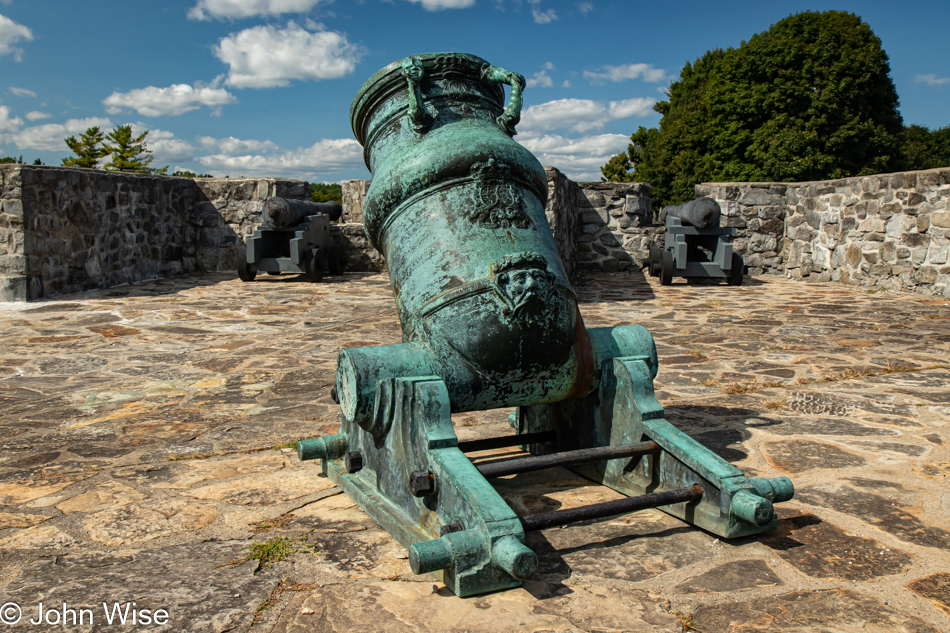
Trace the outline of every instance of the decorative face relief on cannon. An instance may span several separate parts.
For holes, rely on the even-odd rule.
[[[512,139],[522,106],[523,77],[464,53],[409,56],[380,70],[361,87],[351,106],[351,123],[374,177],[364,205],[364,227],[372,243],[386,258],[405,342],[389,346],[342,349],[338,361],[336,393],[344,419],[339,434],[298,442],[300,459],[322,459],[323,471],[409,550],[410,565],[415,573],[437,572],[456,595],[469,595],[516,586],[536,571],[538,557],[524,543],[524,532],[655,506],[725,538],[757,533],[776,526],[772,503],[790,498],[794,490],[788,479],[750,479],[665,421],[651,385],[658,369],[654,339],[641,325],[586,329],[544,213],[547,191],[545,173],[535,157]],[[618,502],[519,518],[488,482],[491,478],[559,465],[566,466],[631,496]],[[518,406],[509,418],[515,435],[461,443],[452,428],[451,413]],[[523,446],[533,457],[476,465],[465,453],[504,446]],[[512,88],[505,105],[503,83]]]

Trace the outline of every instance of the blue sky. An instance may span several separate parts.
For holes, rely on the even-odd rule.
[[[360,85],[380,67],[414,53],[452,51],[471,53],[528,77],[523,118],[516,139],[541,158],[578,180],[598,180],[600,164],[626,147],[628,135],[640,125],[655,126],[660,118],[651,107],[683,66],[711,48],[735,46],[784,17],[805,10],[847,10],[868,21],[888,52],[905,122],[936,128],[950,125],[950,55],[946,51],[950,1],[865,2],[713,2],[614,0],[81,0],[0,0],[0,153],[57,164],[70,153],[62,140],[95,124],[106,130],[125,122],[146,131],[156,164],[222,176],[276,176],[328,182],[370,177],[348,124],[349,105]]]

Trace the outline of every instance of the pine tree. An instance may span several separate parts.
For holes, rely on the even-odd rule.
[[[153,160],[152,152],[147,149],[146,138],[148,134],[148,130],[133,138],[131,124],[117,125],[105,139],[113,144],[106,143],[105,148],[111,156],[110,162],[105,165],[105,170],[112,171],[151,174],[163,174],[167,173],[168,166],[158,169],[148,167]]]
[[[96,168],[99,159],[108,155],[108,150],[100,145],[105,138],[97,125],[87,129],[78,140],[73,136],[66,138],[65,142],[76,156],[62,159],[62,165],[89,168]]]

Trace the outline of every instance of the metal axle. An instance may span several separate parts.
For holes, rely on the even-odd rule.
[[[475,466],[486,479],[550,468],[558,466],[568,466],[613,459],[657,453],[661,450],[658,444],[651,441],[637,443],[598,447],[516,459],[479,465]]]
[[[507,447],[541,443],[556,443],[557,439],[557,434],[553,431],[542,431],[515,435],[464,441],[458,442],[458,448],[464,453],[481,451]]]
[[[579,507],[530,515],[518,518],[525,532],[541,530],[581,521],[595,519],[678,503],[698,501],[702,497],[703,489],[698,483],[691,486],[664,492],[648,494]]]

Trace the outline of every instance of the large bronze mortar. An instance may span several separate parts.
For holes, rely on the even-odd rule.
[[[523,77],[463,53],[415,55],[390,64],[365,82],[355,97],[350,110],[351,123],[373,178],[364,206],[364,226],[370,240],[386,259],[406,344],[401,347],[347,349],[341,353],[338,369],[339,398],[346,417],[366,424],[371,415],[378,380],[404,374],[408,365],[418,368],[411,375],[438,374],[448,385],[453,412],[556,401],[587,394],[592,388],[593,362],[590,343],[545,214],[547,183],[543,168],[530,152],[511,138],[520,116]],[[505,107],[503,84],[511,85],[511,99]]]

